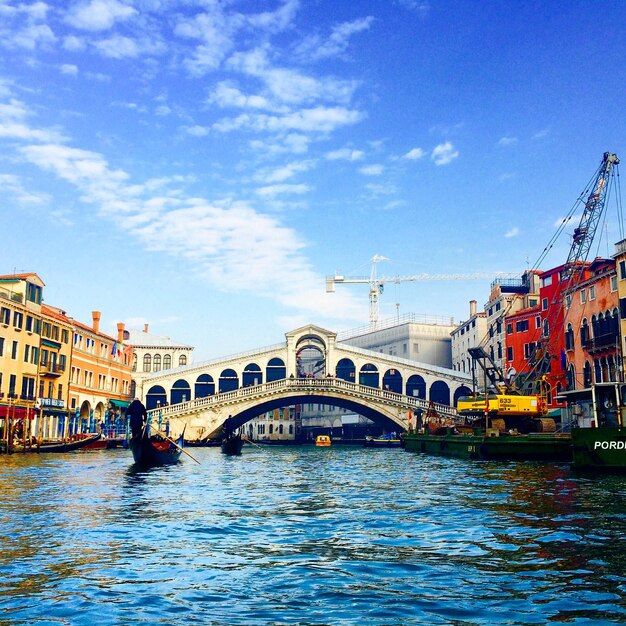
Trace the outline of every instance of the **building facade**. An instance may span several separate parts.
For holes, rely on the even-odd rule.
[[[565,352],[567,356],[566,367],[567,390],[585,389],[593,384],[622,381],[622,359],[617,272],[614,259],[596,259],[589,267],[591,276],[565,297],[568,305],[564,336]]]
[[[143,388],[143,382],[146,377],[159,372],[181,367],[193,365],[193,346],[183,344],[173,341],[168,337],[149,333],[149,325],[145,324],[143,330],[133,329],[125,330],[123,334],[124,342],[132,349],[132,378],[133,382],[132,395],[144,397],[146,392]]]
[[[487,317],[485,311],[477,312],[477,300],[472,300],[470,303],[470,315],[467,321],[460,322],[451,333],[452,366],[455,370],[470,374],[473,370],[473,365],[471,357],[469,353],[469,349],[480,345],[484,341],[487,334]]]
[[[92,326],[74,321],[73,338],[73,346],[70,375],[69,408],[72,421],[71,430],[82,432],[94,431],[102,425],[120,427],[125,420],[124,412],[131,399],[131,357],[130,350],[124,348],[123,341],[124,324],[118,324],[118,336],[115,338],[102,332],[100,326],[101,315],[99,311],[92,311]]]
[[[366,327],[342,333],[338,336],[338,340],[353,346],[440,367],[452,369],[451,333],[456,326],[451,318],[432,316],[418,316],[413,313],[396,318],[392,318],[378,322],[376,330]]]

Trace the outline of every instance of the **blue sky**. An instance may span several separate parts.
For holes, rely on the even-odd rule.
[[[3,219],[0,272],[37,271],[46,283],[45,299],[86,323],[95,309],[103,312],[103,328],[112,334],[118,320],[196,346],[197,361],[283,341],[285,332],[310,322],[338,331],[368,323],[368,286],[344,285],[326,295],[324,277],[329,274],[369,276],[371,257],[377,253],[390,259],[378,264],[378,276],[520,272],[533,265],[599,164],[604,151],[624,153],[625,107],[626,3],[369,0],[338,2],[331,0],[214,1],[210,0],[88,0],[59,2],[0,0],[0,209]],[[406,312],[466,319],[471,298],[481,307],[488,297],[490,280],[452,280],[390,284],[381,298],[381,318]],[[596,253],[608,255],[621,235],[617,216],[608,216]],[[559,241],[541,269],[564,262],[570,242]]]

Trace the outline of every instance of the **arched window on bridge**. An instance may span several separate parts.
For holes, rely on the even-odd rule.
[[[383,389],[391,391],[402,395],[403,389],[403,381],[402,376],[397,369],[390,369],[385,372],[383,379]]]
[[[351,360],[347,358],[343,358],[337,363],[335,377],[353,383],[355,382],[355,375],[356,369],[354,364]]]
[[[219,393],[226,392],[238,389],[239,385],[239,381],[237,373],[232,369],[226,369],[222,371],[219,380]]]
[[[147,393],[146,398],[146,407],[148,410],[156,408],[158,406],[164,406],[167,401],[167,395],[165,389],[161,386],[156,385],[150,388]]]
[[[170,354],[165,354],[163,358],[163,369],[166,370],[171,369],[171,358],[172,358]]]
[[[183,402],[188,401],[192,399],[191,390],[189,383],[183,379],[179,379],[173,384],[171,392],[171,404],[177,404]]]
[[[195,385],[195,398],[201,398],[210,396],[215,394],[215,384],[213,378],[208,374],[201,374],[197,379]]]
[[[379,374],[378,370],[375,365],[369,363],[362,366],[359,373],[359,384],[365,386],[377,388],[379,387]]]
[[[411,375],[407,381],[406,386],[406,395],[421,399],[426,401],[426,383],[423,377],[419,375]]]
[[[450,404],[450,390],[448,384],[442,381],[437,381],[433,383],[430,389],[430,400],[436,403],[449,406]]]
[[[150,372],[151,370],[151,355],[149,354],[145,354],[143,358],[143,371],[146,372]]]
[[[457,388],[454,394],[454,406],[456,407],[457,404],[460,397],[468,396],[472,393],[471,389],[464,385],[458,388]]]
[[[301,337],[296,344],[296,370],[298,378],[311,377],[318,378],[326,376],[326,345],[323,339],[319,335],[309,334]]]
[[[187,365],[187,356],[183,354],[179,356],[179,366],[182,366],[180,367]]]
[[[242,378],[242,386],[245,387],[262,384],[263,382],[263,377],[261,369],[258,365],[254,363],[250,363],[245,367]]]
[[[153,372],[157,372],[161,370],[161,355],[159,354],[155,354],[153,360]]]
[[[272,358],[268,363],[266,370],[266,378],[267,382],[282,380],[286,378],[286,369],[285,364],[283,360],[279,358]]]

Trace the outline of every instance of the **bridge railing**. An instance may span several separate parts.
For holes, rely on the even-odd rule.
[[[339,378],[328,377],[324,378],[288,378],[246,387],[199,398],[181,403],[159,407],[148,412],[153,416],[168,417],[175,417],[182,414],[196,413],[210,407],[236,401],[248,397],[263,397],[287,390],[306,390],[331,391],[340,389],[358,397],[367,397],[388,402],[414,410],[419,409],[425,410],[432,406],[430,401],[412,396],[408,396],[391,391],[350,382]],[[433,403],[432,407],[439,413],[448,416],[456,416],[456,410],[448,405]]]

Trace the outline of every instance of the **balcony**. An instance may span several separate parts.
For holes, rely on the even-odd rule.
[[[591,354],[619,348],[620,343],[618,333],[605,333],[607,334],[600,335],[587,340],[586,349]]]
[[[65,369],[61,366],[57,364],[53,363],[46,362],[42,362],[40,366],[40,376],[59,377],[64,373]]]

